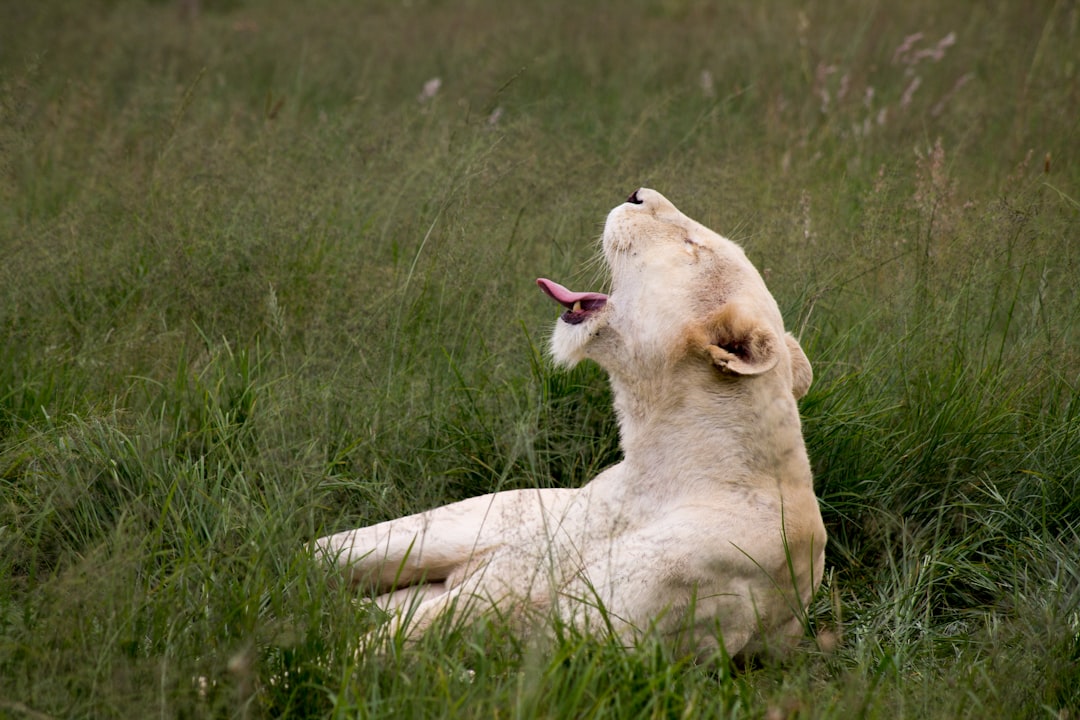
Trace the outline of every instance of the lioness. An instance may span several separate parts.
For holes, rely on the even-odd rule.
[[[551,356],[567,368],[588,357],[609,372],[624,459],[579,489],[512,490],[477,497],[407,517],[320,538],[316,550],[340,566],[351,581],[380,594],[375,601],[387,609],[410,606],[394,619],[409,636],[422,632],[445,611],[492,610],[516,618],[526,611],[553,611],[584,631],[611,631],[628,638],[639,632],[657,632],[691,653],[709,654],[720,640],[729,656],[785,645],[802,634],[803,611],[822,578],[826,535],[814,491],[796,403],[812,382],[811,366],[797,341],[785,332],[779,308],[741,247],[685,216],[659,192],[642,188],[609,213],[603,233],[603,253],[612,274],[612,293],[573,292],[543,277],[536,282],[545,293],[565,308],[551,337]]]

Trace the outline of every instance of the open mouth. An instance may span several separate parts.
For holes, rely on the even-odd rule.
[[[559,318],[564,322],[574,325],[581,323],[605,305],[609,296],[602,293],[592,292],[574,292],[555,282],[544,278],[537,278],[537,285],[550,297],[567,309]]]

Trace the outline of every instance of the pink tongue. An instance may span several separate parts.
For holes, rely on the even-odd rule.
[[[575,302],[593,300],[606,301],[608,297],[604,294],[595,292],[574,292],[555,282],[545,278],[538,278],[536,282],[539,287],[549,296],[556,301],[568,308],[572,308]]]

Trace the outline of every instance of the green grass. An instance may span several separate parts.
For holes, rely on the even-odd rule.
[[[1080,715],[1080,277],[1080,10],[1075,3],[749,3],[660,0],[605,2],[205,0],[195,21],[182,19],[174,2],[19,3],[0,24],[0,717],[451,717],[1070,718]],[[312,537],[492,490],[525,486],[578,486],[619,456],[604,374],[592,365],[556,372],[542,351],[556,311],[532,283],[541,274],[585,290],[604,282],[594,244],[606,212],[640,184],[656,187],[692,216],[745,244],[815,365],[815,383],[800,407],[830,540],[825,584],[813,604],[810,637],[792,660],[733,670],[724,660],[694,666],[646,638],[629,650],[558,627],[551,642],[514,638],[501,623],[447,627],[413,647],[370,643],[386,626],[345,590],[331,588],[305,548]],[[433,99],[417,100],[425,81],[443,80]]]

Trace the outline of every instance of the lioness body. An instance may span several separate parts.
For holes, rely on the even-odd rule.
[[[609,214],[602,243],[613,281],[612,294],[574,293],[550,281],[538,281],[550,296],[567,307],[552,336],[552,356],[563,366],[590,358],[609,371],[625,459],[579,489],[518,490],[495,493],[318,540],[318,550],[339,564],[354,583],[371,587],[388,609],[410,602],[408,633],[421,632],[446,610],[553,611],[582,629],[630,635],[647,630],[674,637],[689,650],[706,651],[720,639],[731,655],[800,636],[803,609],[822,578],[825,538],[795,404],[810,384],[810,366],[797,342],[784,331],[779,308],[740,247],[686,217],[656,191],[641,189]]]

